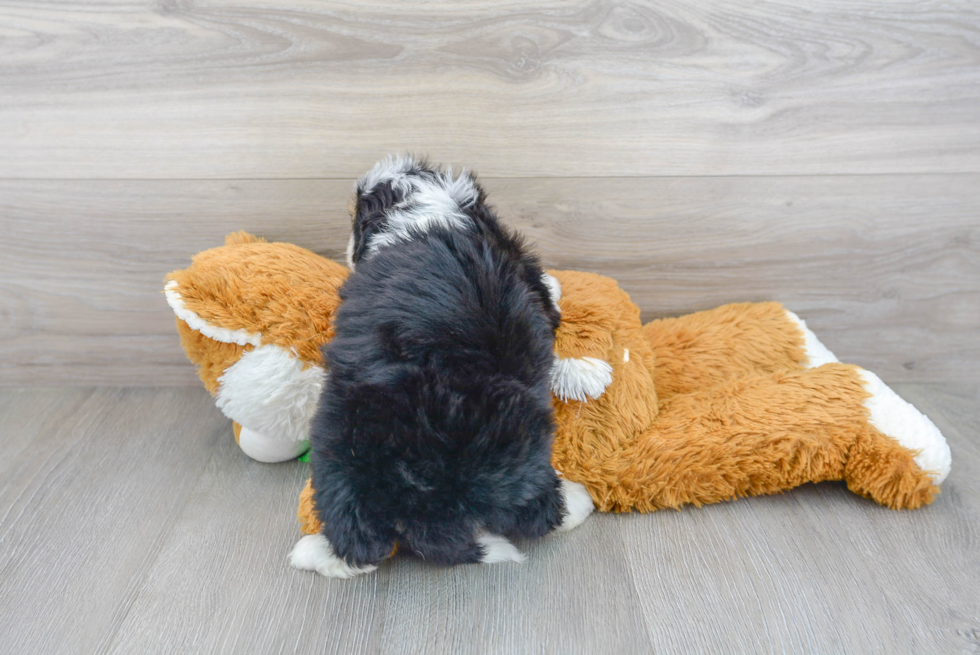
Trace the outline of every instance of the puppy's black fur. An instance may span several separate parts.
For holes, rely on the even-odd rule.
[[[463,173],[471,181],[477,194],[473,202],[464,204],[458,209],[469,219],[465,229],[494,249],[508,256],[515,266],[520,269],[520,277],[539,299],[553,329],[557,329],[560,322],[560,315],[550,298],[549,290],[542,280],[543,270],[535,257],[529,255],[526,245],[503,225],[486,202],[486,193],[473,176]],[[369,245],[373,236],[389,227],[388,213],[397,205],[407,205],[411,208],[411,197],[406,198],[406,192],[389,180],[367,189],[359,185],[356,190],[354,215],[352,225],[354,247],[351,253],[351,266],[358,265],[369,254]],[[406,173],[406,177],[415,177],[432,183],[438,179],[439,171],[423,159],[416,159],[411,170]]]
[[[336,554],[355,567],[378,563],[389,555],[396,543],[430,561],[447,564],[478,562],[485,553],[476,539],[480,532],[535,538],[560,525],[567,511],[559,481],[550,461],[554,427],[549,384],[557,312],[551,304],[539,264],[520,239],[501,226],[481,201],[472,208],[473,228],[455,229],[440,225],[413,233],[410,239],[366,256],[367,233],[385,217],[359,201],[355,245],[357,267],[341,289],[342,303],[334,321],[335,337],[324,350],[328,376],[311,432],[314,499],[326,535]],[[378,204],[390,206],[395,194]]]

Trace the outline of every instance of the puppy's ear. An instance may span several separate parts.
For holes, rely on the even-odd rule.
[[[350,565],[360,567],[378,565],[392,553],[395,547],[395,535],[391,529],[384,526],[374,525],[358,507],[356,498],[342,476],[330,476],[331,480],[313,480],[316,486],[315,499],[316,509],[323,526],[322,533],[329,541],[336,555],[344,560]]]
[[[354,265],[367,253],[373,237],[387,229],[388,225],[388,212],[403,199],[404,193],[390,181],[386,181],[368,189],[358,188],[353,203],[353,231],[351,260]]]

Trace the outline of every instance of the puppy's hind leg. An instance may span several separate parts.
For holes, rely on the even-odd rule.
[[[521,563],[525,562],[526,556],[522,553],[508,540],[504,537],[488,533],[484,533],[477,536],[476,540],[482,552],[480,562],[486,564],[502,563],[506,562]]]
[[[561,478],[561,489],[565,502],[565,514],[560,525],[555,528],[559,531],[568,531],[577,527],[583,523],[594,510],[594,503],[587,489],[581,484]]]
[[[360,567],[352,566],[336,555],[328,540],[321,534],[303,536],[290,553],[290,564],[297,569],[314,571],[326,577],[341,578],[351,578],[357,575],[372,572],[378,567],[371,565]]]

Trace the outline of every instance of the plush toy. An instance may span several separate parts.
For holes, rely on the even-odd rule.
[[[347,268],[294,245],[279,243],[271,244],[241,231],[226,237],[226,245],[197,254],[190,268],[168,274],[165,289],[166,299],[176,315],[177,330],[188,358],[197,366],[200,379],[215,398],[218,408],[234,422],[234,435],[244,453],[261,462],[279,462],[293,459],[308,449],[307,433],[310,419],[315,411],[324,374],[320,347],[332,338],[331,318],[339,303],[337,292],[347,275]]]
[[[937,427],[869,371],[838,362],[797,316],[775,303],[736,304],[642,325],[639,310],[612,279],[589,273],[551,270],[560,285],[562,322],[557,334],[553,384],[557,428],[552,457],[555,468],[568,479],[585,484],[599,511],[645,511],[711,503],[747,496],[781,492],[811,481],[844,480],[851,491],[892,509],[915,508],[931,502],[950,469],[950,450]],[[339,301],[337,293],[347,269],[294,245],[266,243],[242,232],[228,237],[225,246],[198,254],[190,268],[170,274],[165,288],[185,350],[222,411],[241,427],[239,441],[245,453],[264,462],[291,459],[306,449],[306,433],[325,374],[319,348],[331,338],[330,318]],[[301,495],[299,517],[304,534],[320,533],[309,482]]]

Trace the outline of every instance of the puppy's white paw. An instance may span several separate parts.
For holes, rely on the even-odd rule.
[[[510,542],[502,536],[486,533],[477,537],[477,542],[483,547],[484,554],[480,562],[488,564],[507,562],[523,563],[527,557],[522,553]]]
[[[350,566],[342,559],[335,555],[329,542],[322,534],[304,536],[294,547],[289,557],[291,566],[298,569],[314,571],[326,577],[339,578],[350,578],[360,574],[367,573],[375,570],[377,566],[356,567]]]
[[[556,310],[560,312],[559,302],[562,292],[560,282],[552,275],[545,273],[542,278],[542,280],[547,287],[553,304]]]
[[[563,479],[561,481],[562,491],[565,501],[567,514],[562,523],[556,530],[561,531],[568,531],[582,524],[585,520],[594,510],[594,504],[590,494],[582,484]]]
[[[590,399],[598,399],[612,382],[612,366],[607,362],[593,357],[575,358],[560,358],[556,353],[552,373],[551,387],[554,394],[563,401],[574,400],[584,402]]]

